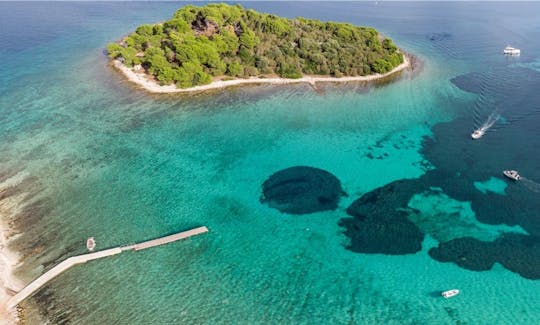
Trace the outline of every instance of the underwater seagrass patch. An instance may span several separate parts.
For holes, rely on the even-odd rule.
[[[463,268],[476,271],[482,271],[491,269],[496,261],[502,264],[506,269],[519,274],[523,277],[529,279],[540,279],[540,241],[538,237],[519,234],[506,233],[492,242],[486,242],[468,237],[458,238],[447,242],[441,243],[436,247],[429,249],[429,255],[434,259],[441,262],[452,262]]]
[[[359,253],[383,254],[394,255],[412,254],[421,250],[421,245],[425,234],[412,222],[407,217],[407,212],[403,210],[411,196],[417,182],[413,180],[400,180],[386,185],[368,193],[352,203],[346,212],[352,217],[340,219],[339,225],[346,228],[344,234],[350,238],[350,244],[347,249]]]
[[[262,191],[261,202],[284,213],[295,214],[305,214],[328,210],[336,210],[341,196],[346,195],[341,186],[339,179],[332,174],[324,170],[312,167],[304,166],[296,166],[281,170],[271,175],[262,185]]]

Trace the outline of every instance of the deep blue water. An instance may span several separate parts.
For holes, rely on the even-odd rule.
[[[104,48],[141,24],[165,20],[184,2],[0,2],[0,217],[15,228],[10,247],[22,254],[24,262],[15,272],[26,283],[69,256],[84,253],[86,237],[95,236],[99,249],[145,240],[200,225],[209,226],[209,234],[146,251],[128,253],[79,266],[63,274],[24,303],[26,323],[91,324],[252,323],[355,323],[532,324],[540,317],[537,296],[540,285],[540,173],[537,162],[540,157],[540,20],[540,3],[528,2],[245,2],[245,7],[293,18],[299,16],[373,26],[418,59],[414,71],[406,71],[390,83],[324,86],[321,94],[306,86],[257,86],[189,96],[149,95],[131,85],[108,66]],[[481,140],[470,140],[470,133],[491,118],[497,120]],[[518,169],[525,179],[513,183],[502,176],[503,169]],[[501,50],[508,44],[522,49],[521,57],[504,57]],[[451,300],[440,299],[439,292],[455,287],[463,292]],[[313,169],[294,166],[311,166],[327,172],[313,173]]]

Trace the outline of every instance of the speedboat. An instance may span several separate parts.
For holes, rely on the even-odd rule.
[[[503,51],[504,54],[507,55],[520,55],[520,49],[515,48],[510,46],[507,46]]]
[[[485,129],[481,128],[476,130],[471,134],[472,139],[478,139],[482,137],[485,133]]]
[[[521,177],[517,171],[513,170],[504,170],[503,173],[505,176],[513,180],[517,180],[516,181],[521,179]]]
[[[450,298],[459,294],[461,292],[457,289],[450,289],[452,290],[445,291],[440,294],[445,298]]]
[[[87,248],[89,251],[93,251],[96,245],[96,243],[94,239],[94,237],[90,237],[89,239],[88,237],[86,244]]]

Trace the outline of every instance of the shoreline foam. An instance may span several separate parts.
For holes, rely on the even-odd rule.
[[[387,77],[403,70],[411,66],[409,57],[404,54],[404,61],[399,65],[390,71],[384,74],[374,74],[366,76],[332,77],[306,76],[297,79],[277,78],[265,78],[253,77],[245,79],[221,80],[214,81],[209,84],[187,88],[178,88],[174,85],[169,85],[161,86],[154,80],[149,78],[149,74],[137,72],[126,66],[118,60],[113,60],[113,66],[123,73],[128,80],[136,84],[150,93],[159,93],[164,94],[201,92],[211,90],[221,89],[233,86],[244,85],[253,85],[262,84],[281,85],[288,84],[307,83],[313,86],[318,82],[360,82],[373,81]]]

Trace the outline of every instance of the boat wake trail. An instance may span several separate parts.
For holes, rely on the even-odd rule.
[[[488,117],[488,118],[483,124],[478,127],[476,127],[474,131],[471,135],[473,139],[478,139],[482,137],[489,128],[491,128],[500,117],[500,116],[496,109],[495,111],[491,113]]]
[[[540,193],[540,183],[538,183],[532,180],[528,179],[524,177],[521,177],[520,180],[521,183],[530,190],[536,193]]]
[[[439,53],[441,53],[453,59],[459,59],[463,58],[463,52],[459,47],[455,45],[455,40],[452,34],[445,32],[437,32],[426,35],[426,38],[434,49]]]
[[[490,128],[499,120],[500,116],[497,109],[489,115],[487,119],[479,128],[485,132],[486,131]]]
[[[501,111],[495,96],[500,90],[497,84],[497,74],[492,71],[487,71],[480,74],[480,87],[478,95],[479,95],[475,103],[473,113],[473,125],[474,129],[473,138],[477,139],[483,136],[485,132],[489,129],[499,120]],[[486,120],[486,115],[488,116]]]

